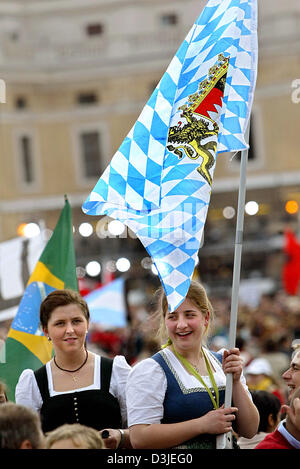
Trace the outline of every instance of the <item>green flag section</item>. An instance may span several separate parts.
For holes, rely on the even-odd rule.
[[[39,320],[39,311],[42,300],[53,290],[66,288],[78,291],[78,287],[73,239],[71,208],[69,202],[65,198],[65,204],[53,233],[45,248],[30,277],[16,315],[13,321],[4,346],[5,350],[1,353],[0,368],[0,380],[6,383],[8,390],[8,398],[13,401],[17,382],[23,370],[29,368],[35,370],[50,360],[52,353],[52,347],[41,330]]]

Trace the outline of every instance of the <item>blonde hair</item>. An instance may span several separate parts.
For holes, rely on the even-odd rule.
[[[213,320],[214,313],[212,305],[209,300],[205,289],[201,283],[192,280],[189,289],[185,299],[189,299],[203,314],[204,316],[208,316],[209,319],[208,326],[205,332],[204,339],[207,337]],[[164,290],[161,286],[156,292],[158,304],[157,307],[157,314],[159,318],[159,326],[157,335],[160,341],[163,342],[168,338],[167,332],[165,324],[165,318],[166,314],[169,309],[167,298]]]
[[[98,431],[93,428],[89,427],[79,424],[65,424],[51,431],[46,434],[46,449],[50,449],[53,444],[59,441],[67,439],[71,439],[74,445],[80,448],[89,449],[104,449],[105,447],[103,440]]]

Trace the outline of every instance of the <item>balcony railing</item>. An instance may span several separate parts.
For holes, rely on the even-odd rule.
[[[186,32],[176,29],[167,29],[145,34],[131,34],[126,36],[119,34],[111,36],[103,36],[95,38],[90,38],[80,42],[69,42],[59,44],[34,41],[36,40],[20,41],[4,40],[0,46],[0,63],[3,70],[12,68],[23,69],[37,69],[41,70],[58,69],[65,69],[69,67],[83,66],[82,64],[93,66],[107,66],[127,64],[133,61],[146,61],[150,59],[158,59],[170,56],[170,60],[184,38]]]

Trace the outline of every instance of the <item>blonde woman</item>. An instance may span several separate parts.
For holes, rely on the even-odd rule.
[[[192,282],[186,298],[175,311],[169,312],[166,297],[163,290],[160,291],[159,307],[161,315],[161,328],[165,333],[167,342],[164,348],[152,357],[137,364],[129,374],[126,391],[130,440],[134,448],[216,448],[216,435],[232,431],[233,423],[238,434],[247,438],[253,437],[257,431],[259,420],[259,414],[253,403],[242,373],[242,361],[237,348],[219,353],[211,352],[205,345],[205,339],[213,313],[213,309],[202,285],[196,282]],[[233,407],[223,408],[226,379],[226,373],[233,373]]]
[[[46,434],[46,449],[106,449],[102,438],[99,432],[92,428],[79,424],[65,424]]]

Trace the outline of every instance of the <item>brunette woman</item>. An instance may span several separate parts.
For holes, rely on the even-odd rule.
[[[29,369],[24,370],[19,379],[16,389],[16,402],[33,408],[41,414],[43,431],[48,432],[64,424],[79,423],[99,430],[108,429],[109,435],[105,442],[108,448],[125,447],[129,446],[129,437],[126,428],[126,416],[125,386],[130,367],[123,356],[117,356],[112,360],[90,352],[86,347],[86,335],[88,331],[90,315],[86,301],[76,292],[71,290],[55,290],[46,297],[41,304],[40,311],[40,319],[44,334],[52,341],[54,354],[51,360],[35,372]]]

